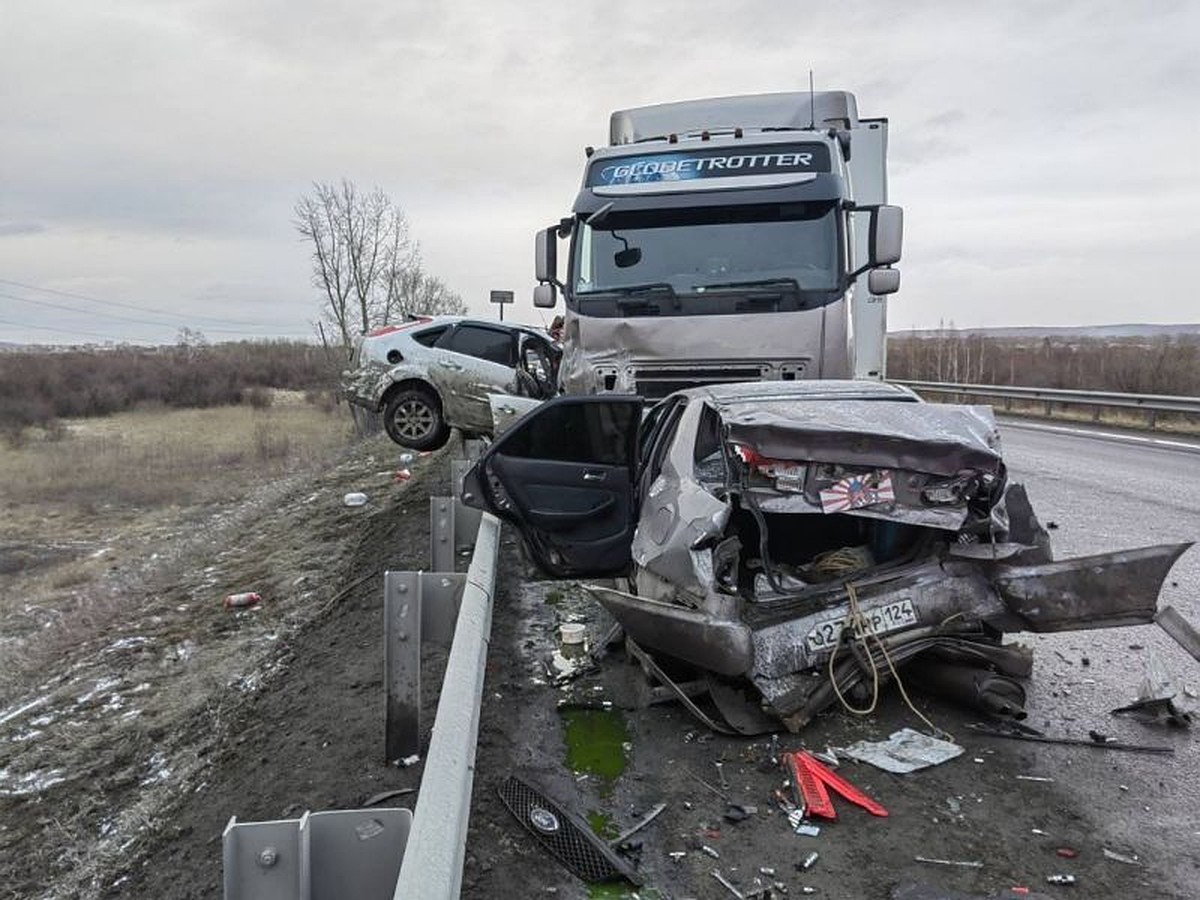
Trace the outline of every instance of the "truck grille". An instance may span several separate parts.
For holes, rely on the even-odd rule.
[[[731,367],[711,367],[644,368],[635,370],[634,377],[637,393],[648,399],[660,399],[678,390],[710,384],[731,383],[761,380],[771,370],[766,367],[754,365]]]

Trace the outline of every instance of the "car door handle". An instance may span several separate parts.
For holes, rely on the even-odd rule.
[[[439,365],[444,368],[454,370],[461,370],[463,367],[459,364],[453,362],[443,361],[439,361]]]
[[[603,481],[607,478],[607,473],[599,472],[584,472],[582,477],[584,481],[596,482]]]

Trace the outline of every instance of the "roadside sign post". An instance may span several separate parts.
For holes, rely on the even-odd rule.
[[[492,290],[490,293],[490,302],[499,305],[499,320],[504,321],[504,305],[514,303],[514,294],[512,291]]]

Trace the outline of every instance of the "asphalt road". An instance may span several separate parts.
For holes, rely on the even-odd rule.
[[[1109,715],[1109,710],[1135,699],[1148,654],[1156,654],[1181,689],[1200,690],[1200,665],[1155,625],[1031,638],[1038,649],[1029,705],[1031,723],[1050,732],[1082,734],[1093,728],[1129,741],[1174,744],[1176,755],[1161,757],[1088,750],[1057,749],[1047,759],[1057,758],[1086,807],[1108,812],[1097,817],[1114,843],[1133,848],[1165,847],[1180,864],[1158,874],[1178,888],[1194,887],[1200,853],[1200,721],[1191,734],[1172,732]],[[1056,559],[1162,543],[1200,540],[1200,444],[1007,421],[1001,427],[1011,477],[1025,482],[1041,521],[1058,524],[1052,532]],[[1159,605],[1174,605],[1193,625],[1200,625],[1200,549],[1187,551],[1169,574]],[[1200,705],[1188,698],[1180,697],[1188,706]]]

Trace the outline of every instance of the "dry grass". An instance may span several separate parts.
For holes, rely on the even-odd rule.
[[[290,397],[258,407],[249,405],[179,410],[141,410],[69,423],[67,434],[35,434],[20,448],[0,446],[0,477],[8,486],[6,500],[14,504],[77,503],[81,504],[151,506],[227,497],[249,481],[312,464],[348,442],[350,433],[345,415],[321,405],[304,402]]]

